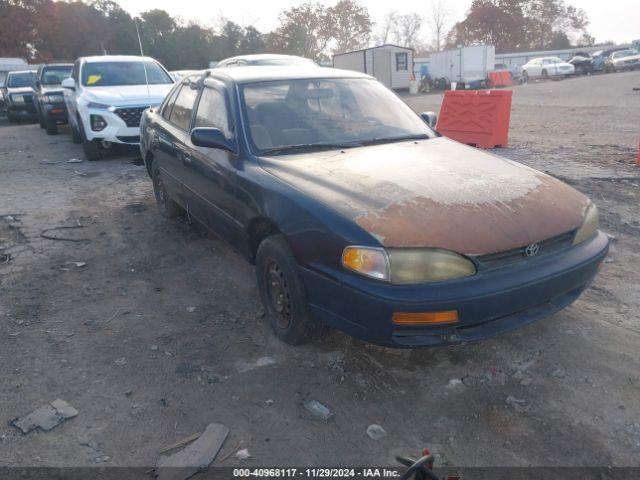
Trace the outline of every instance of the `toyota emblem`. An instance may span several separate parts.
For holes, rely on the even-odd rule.
[[[535,256],[539,253],[540,247],[538,243],[534,243],[529,245],[525,248],[525,254],[527,257],[531,257]]]

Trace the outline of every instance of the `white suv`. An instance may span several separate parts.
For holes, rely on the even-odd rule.
[[[87,160],[99,160],[102,156],[103,148],[111,143],[118,143],[135,145],[139,144],[140,134],[139,126],[142,113],[146,108],[159,106],[172,87],[173,81],[166,69],[157,61],[149,57],[131,56],[96,56],[80,58],[75,62],[71,76],[62,82],[72,138],[75,143],[82,143]]]

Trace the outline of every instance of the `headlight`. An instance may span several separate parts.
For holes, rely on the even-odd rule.
[[[43,95],[42,98],[43,102],[48,103],[62,103],[64,100],[64,96],[60,94],[52,94],[50,95]]]
[[[474,263],[461,255],[446,250],[422,248],[400,248],[388,250],[391,283],[398,284],[413,284],[435,282],[474,275],[476,271]]]
[[[594,203],[592,203],[587,209],[584,220],[582,225],[576,233],[574,238],[573,245],[576,245],[585,241],[591,238],[596,235],[598,229],[599,219],[598,209]]]
[[[386,250],[378,248],[349,246],[345,248],[342,258],[342,262],[345,267],[363,275],[397,284],[414,284],[435,282],[474,275],[477,271],[472,261],[461,255],[446,250],[423,248],[398,248]]]
[[[342,257],[342,263],[345,268],[352,270],[366,276],[382,280],[389,280],[389,263],[387,255],[383,249],[379,248],[349,246],[344,249]]]
[[[98,103],[96,102],[88,102],[87,107],[88,108],[93,109],[97,109],[106,110],[110,108],[110,105]]]
[[[11,95],[10,98],[12,102],[17,103],[24,103],[24,97],[21,95]]]

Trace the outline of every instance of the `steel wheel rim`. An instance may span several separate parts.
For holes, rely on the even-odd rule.
[[[278,264],[273,260],[269,260],[265,272],[264,279],[269,307],[275,315],[277,320],[277,327],[285,329],[290,325],[292,315],[291,298],[291,294],[289,286],[285,278],[284,273]]]

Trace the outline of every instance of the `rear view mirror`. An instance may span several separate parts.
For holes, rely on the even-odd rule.
[[[232,142],[226,138],[222,131],[216,128],[206,128],[200,127],[198,128],[194,128],[191,132],[191,141],[193,145],[201,147],[222,149],[233,152],[234,146]]]
[[[424,112],[420,114],[421,117],[426,124],[433,128],[435,128],[437,123],[437,116],[435,112],[429,111],[428,112]]]
[[[75,82],[73,78],[67,78],[63,80],[61,84],[63,88],[69,89],[71,90],[75,90]]]

